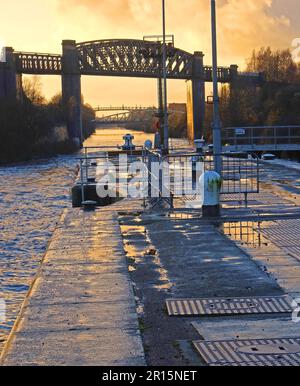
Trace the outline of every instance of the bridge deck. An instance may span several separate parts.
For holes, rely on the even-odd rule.
[[[79,43],[76,46],[78,61],[75,65],[78,69],[81,75],[154,78],[162,77],[161,62],[161,54],[152,54],[158,51],[157,43],[150,41],[130,39],[113,39]],[[17,73],[23,74],[55,75],[63,73],[63,61],[61,55],[53,54],[49,53],[45,54],[39,53],[15,52],[16,64]],[[168,79],[181,79],[185,80],[197,78],[208,82],[212,82],[212,66],[204,66],[201,73],[195,76],[194,69],[194,54],[185,51],[174,47],[168,56],[166,61],[167,75]],[[233,80],[249,81],[251,82],[260,83],[264,80],[261,73],[243,73],[233,72],[232,67],[223,67],[219,66],[217,74],[219,83],[229,83]]]

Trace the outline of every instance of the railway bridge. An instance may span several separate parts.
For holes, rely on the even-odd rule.
[[[62,79],[62,89],[63,103],[68,107],[68,129],[70,138],[76,143],[80,144],[82,140],[81,85],[81,76],[87,75],[92,76],[104,76],[150,78],[157,79],[158,83],[158,98],[160,111],[162,98],[162,56],[158,54],[162,49],[162,43],[148,40],[116,39],[108,39],[77,43],[73,40],[62,40],[62,54],[19,52],[10,47],[5,47],[6,62],[0,64],[0,98],[16,98],[21,95],[22,85],[22,74],[41,75],[60,75]],[[192,53],[187,52],[179,48],[168,46],[166,62],[168,79],[179,79],[187,82],[188,131],[190,138],[198,139],[202,137],[205,111],[205,82],[212,82],[212,67],[204,64],[204,54],[199,51]],[[223,83],[235,84],[242,83],[256,85],[263,82],[263,75],[259,73],[240,73],[236,64],[229,67],[218,67],[218,82]]]

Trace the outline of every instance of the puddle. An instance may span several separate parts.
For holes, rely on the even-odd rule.
[[[162,217],[174,220],[185,220],[194,219],[198,219],[201,217],[200,214],[195,213],[179,212],[168,212],[170,213],[165,213],[157,215],[157,217]]]
[[[153,270],[157,275],[157,284],[152,284],[154,288],[164,291],[168,291],[172,286],[172,285],[168,277],[167,271],[165,270],[159,257],[159,253],[152,244],[148,236],[146,228],[144,225],[129,225],[123,222],[125,220],[119,217],[120,225],[124,248],[128,259],[128,269],[130,273],[135,273],[140,265],[144,265],[147,261],[151,265]],[[131,223],[133,219],[129,219],[129,223]]]
[[[239,244],[256,248],[267,248],[271,244],[269,240],[262,234],[262,230],[267,228],[275,222],[264,222],[242,221],[240,222],[230,222],[219,225],[217,227],[223,234],[227,236],[232,240]]]

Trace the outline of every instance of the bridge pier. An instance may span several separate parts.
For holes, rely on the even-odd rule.
[[[204,54],[201,52],[195,52],[193,59],[193,76],[192,80],[187,80],[187,118],[188,138],[191,140],[201,139],[204,134],[205,108],[205,83],[203,67],[203,60]]]
[[[16,63],[13,48],[9,47],[5,47],[5,62],[0,62],[0,98],[4,98],[12,100],[16,100],[17,99],[22,100],[23,93],[22,88],[22,74],[17,74],[16,67]]]
[[[67,114],[67,126],[70,140],[71,140],[77,149],[82,145],[84,139],[83,136],[82,120],[81,97],[81,77],[79,63],[76,46],[76,42],[72,40],[64,40],[62,43],[63,50],[62,61],[62,98]]]

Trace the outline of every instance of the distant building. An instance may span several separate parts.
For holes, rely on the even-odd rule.
[[[179,111],[185,113],[187,112],[187,108],[186,103],[170,103],[168,109],[169,107],[169,110]]]

